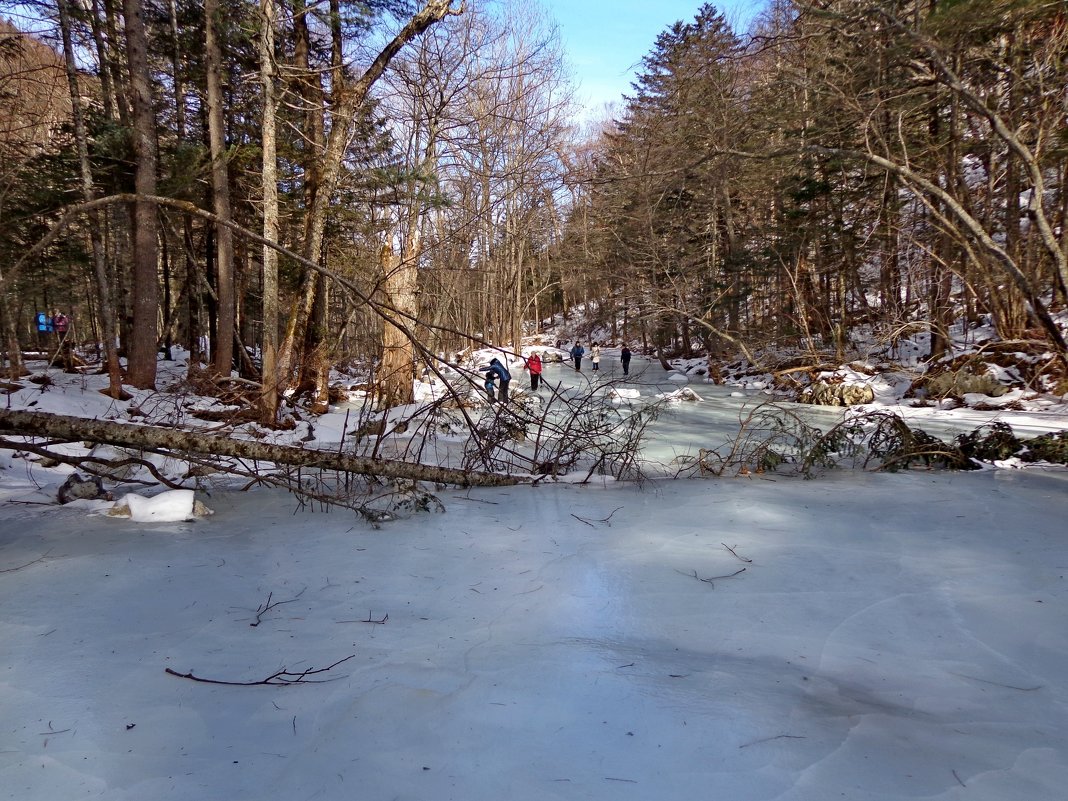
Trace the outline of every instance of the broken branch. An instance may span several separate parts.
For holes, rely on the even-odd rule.
[[[273,596],[273,592],[269,593],[268,598],[265,604],[258,607],[255,621],[249,624],[252,627],[256,627],[262,622],[261,619],[266,612],[275,607],[283,604],[293,602],[300,598],[307,588],[305,587],[293,598],[285,601],[271,602]]]
[[[323,683],[334,679],[310,679],[306,677],[327,672],[338,665],[355,657],[355,653],[323,668],[311,669],[296,673],[283,669],[263,679],[255,681],[237,681],[213,679],[196,676],[193,672],[181,673],[166,667],[165,672],[176,677],[184,678],[203,683],[233,686],[256,686],[260,685],[273,686],[288,686],[300,683]]]

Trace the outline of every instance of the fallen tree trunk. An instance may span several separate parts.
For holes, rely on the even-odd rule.
[[[519,484],[520,480],[512,476],[353,456],[342,453],[272,444],[202,433],[36,412],[0,410],[0,431],[28,436],[38,436],[70,441],[79,440],[130,448],[169,452],[179,458],[182,454],[221,456],[268,462],[295,467],[302,467],[389,478],[396,478],[464,486],[501,486]]]

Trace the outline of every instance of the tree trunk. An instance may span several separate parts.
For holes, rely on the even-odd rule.
[[[414,347],[408,332],[411,328],[411,320],[397,312],[413,314],[416,298],[416,272],[414,263],[408,264],[405,259],[398,259],[387,243],[381,251],[381,264],[384,277],[381,285],[386,305],[391,308],[385,313],[390,319],[383,321],[383,345],[382,360],[378,371],[376,396],[378,407],[385,408],[412,403],[414,399]]]
[[[260,77],[263,90],[262,146],[262,171],[263,235],[266,240],[277,242],[279,230],[279,210],[277,176],[276,114],[278,106],[275,84],[276,68],[274,57],[275,8],[273,0],[261,0],[261,34],[258,40],[260,63]],[[260,422],[270,427],[276,422],[280,395],[277,377],[278,323],[279,314],[278,283],[278,255],[274,249],[265,245],[262,253],[263,326],[261,368],[263,379],[263,389],[260,405]]]
[[[512,476],[353,456],[334,451],[322,451],[200,433],[51,414],[0,410],[0,431],[27,436],[40,436],[69,441],[86,441],[130,448],[170,452],[178,458],[182,453],[256,460],[278,464],[390,478],[398,478],[466,486],[502,486],[519,484],[520,480]]]
[[[133,259],[133,327],[128,356],[128,380],[133,386],[144,389],[154,388],[156,376],[158,291],[157,264],[157,225],[155,205],[140,198],[134,204]],[[136,193],[142,197],[156,194],[157,177],[156,132],[147,48],[147,39],[140,0],[123,0],[132,103],[134,146],[136,161],[135,183]]]
[[[94,210],[88,213],[90,235],[93,257],[93,267],[102,332],[100,337],[105,348],[105,361],[109,379],[108,395],[117,399],[123,397],[121,369],[117,352],[115,316],[110,293],[99,212]],[[87,138],[78,79],[78,71],[75,63],[68,5],[71,0],[59,0],[58,6],[67,76],[72,105],[72,115],[81,176],[82,192],[85,200],[92,200],[95,195],[89,159]]]
[[[226,224],[231,218],[229,185],[226,152],[221,73],[222,68],[220,44],[217,37],[220,8],[218,0],[205,0],[206,100],[211,161],[213,209],[221,221],[216,226],[216,269],[217,321],[212,370],[221,377],[229,377],[232,369],[235,313],[233,251],[232,232]]]

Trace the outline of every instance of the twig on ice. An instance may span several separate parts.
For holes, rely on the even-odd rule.
[[[358,623],[367,623],[380,625],[385,624],[388,620],[388,613],[381,619],[377,620],[371,619],[370,611],[366,620],[340,620],[335,622],[339,624]]]
[[[181,673],[169,668],[164,669],[166,673],[177,677],[184,678],[203,683],[233,686],[255,686],[259,685],[276,686],[288,686],[300,683],[324,683],[334,679],[308,679],[307,677],[327,672],[338,665],[355,657],[355,653],[323,668],[305,670],[299,673],[290,672],[283,669],[263,679],[255,681],[234,681],[204,678],[194,675],[192,671],[185,673]]]
[[[45,736],[69,732],[73,729],[69,728],[60,730],[56,730],[52,728],[52,723],[50,720],[48,723],[48,731],[37,733],[41,736]]]
[[[625,507],[620,506],[613,510],[606,518],[594,519],[594,522],[604,523],[610,527],[611,525],[610,521],[614,513]],[[592,522],[571,512],[571,516],[583,523],[596,528]]]
[[[1025,692],[1032,692],[1041,689],[1045,685],[1039,685],[1027,687],[1011,685],[984,679],[966,674],[950,671],[951,674],[978,682],[994,686]]]
[[[702,582],[713,584],[715,580],[726,579],[739,575],[741,573],[746,571],[748,569],[743,567],[733,573],[720,576],[715,576],[704,578],[700,577],[695,571],[688,573],[678,570],[676,572],[696,579]]]
[[[734,549],[724,543],[721,543],[723,546],[725,548],[737,558],[746,563],[752,563],[753,560],[751,559],[739,556]]]
[[[51,553],[51,548],[43,555],[36,559],[16,567],[0,570],[0,573],[13,572],[17,571],[42,561]]]
[[[274,607],[287,603],[295,602],[299,598],[307,588],[305,587],[293,598],[285,601],[281,601],[272,603],[273,592],[269,593],[267,601],[257,609],[256,620],[250,624],[251,627],[257,627],[262,621],[262,615]]]
[[[779,739],[805,739],[805,736],[792,735],[786,734],[782,734],[774,736],[760,739],[740,745],[739,749],[745,748],[754,745],[772,741]]]
[[[966,784],[963,782],[955,769],[951,771],[954,777],[962,787],[966,787]]]

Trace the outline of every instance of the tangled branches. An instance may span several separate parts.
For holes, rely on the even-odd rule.
[[[740,419],[739,434],[719,448],[702,449],[697,457],[687,460],[682,470],[712,476],[747,475],[789,470],[810,479],[818,470],[846,466],[859,466],[866,469],[892,471],[911,468],[965,470],[978,469],[982,464],[1013,458],[1026,462],[1045,462],[1068,464],[1068,431],[1046,434],[1027,440],[1018,439],[1006,423],[997,422],[957,436],[952,442],[946,442],[918,428],[912,428],[898,415],[885,411],[869,411],[851,414],[825,432],[807,421],[791,408],[769,402],[753,408]]]

